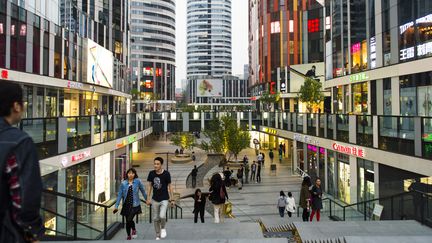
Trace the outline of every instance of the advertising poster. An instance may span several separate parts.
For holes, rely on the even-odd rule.
[[[197,97],[220,97],[222,96],[222,92],[223,82],[221,79],[198,79],[197,82]]]
[[[110,153],[108,153],[101,156],[95,158],[95,198],[96,202],[101,203],[105,202],[110,199],[111,192],[110,191],[110,166],[111,162],[110,158]]]
[[[111,88],[113,85],[113,56],[112,52],[104,48],[91,40],[87,39],[87,83],[99,85]]]

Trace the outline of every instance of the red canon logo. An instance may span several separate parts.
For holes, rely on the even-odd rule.
[[[332,148],[336,151],[347,154],[352,155],[359,157],[365,157],[365,153],[363,148],[354,146],[347,146],[336,143],[333,143]]]

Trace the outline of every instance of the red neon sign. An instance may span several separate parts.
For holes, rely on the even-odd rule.
[[[319,19],[317,18],[318,19],[314,19],[308,20],[308,31],[309,33],[318,32],[319,30]]]
[[[335,142],[334,144],[333,142],[332,148],[336,151],[350,155],[363,158],[365,157],[365,152],[363,148],[355,146],[347,145],[342,145]]]
[[[71,161],[74,162],[78,161],[91,156],[91,154],[90,149],[89,151],[85,151],[81,153],[77,154],[71,156]]]
[[[8,79],[8,70],[2,70],[1,73],[1,78],[4,79]]]
[[[276,84],[276,82],[271,82],[270,85],[270,94],[275,94],[274,87]]]

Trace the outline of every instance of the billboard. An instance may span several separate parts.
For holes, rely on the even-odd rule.
[[[290,66],[292,70],[290,70],[290,90],[286,92],[299,92],[300,86],[304,84],[305,76],[313,78],[318,80],[318,78],[322,84],[324,81],[324,65],[323,61],[318,63],[302,64],[296,65],[292,65]],[[315,66],[315,70],[314,71],[313,66]]]
[[[87,49],[86,47],[87,55],[87,83],[94,84],[112,88],[113,84],[113,56],[112,52],[108,50],[89,39],[87,39]]]
[[[197,97],[221,97],[223,93],[222,94],[223,88],[222,90],[223,85],[223,81],[220,79],[198,79],[197,82]]]

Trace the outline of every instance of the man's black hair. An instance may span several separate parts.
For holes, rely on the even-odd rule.
[[[161,164],[162,165],[164,161],[163,158],[159,157],[157,157],[153,160],[155,161],[159,161]]]
[[[22,105],[23,103],[23,93],[22,89],[19,84],[13,83],[8,81],[0,80],[0,117],[5,117],[10,115],[11,113],[11,107],[12,109],[14,103],[17,102]]]

